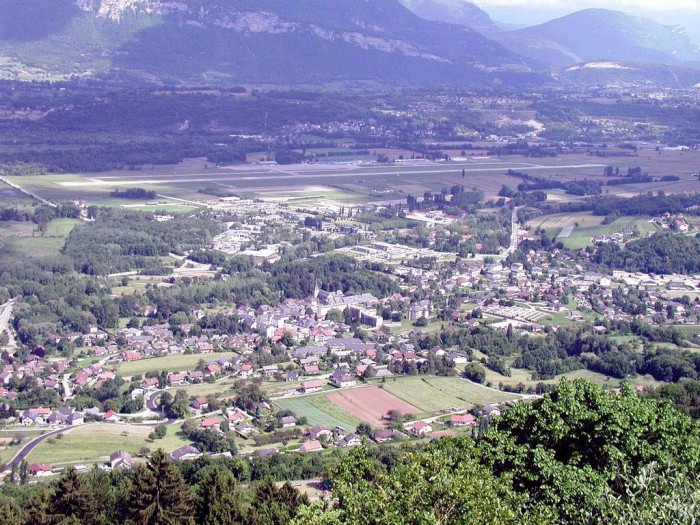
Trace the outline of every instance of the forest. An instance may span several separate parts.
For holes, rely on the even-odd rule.
[[[602,244],[596,247],[593,257],[594,262],[608,268],[619,269],[632,272],[640,272],[656,274],[692,274],[700,272],[700,238],[693,236],[676,235],[670,232],[660,232],[649,237],[632,241],[622,248],[612,243]]]

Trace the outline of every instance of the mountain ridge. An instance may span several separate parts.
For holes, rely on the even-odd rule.
[[[504,82],[510,74],[527,76],[532,73],[531,62],[471,29],[421,19],[394,0],[302,0],[292,3],[282,0],[195,0],[177,1],[151,0],[55,0],[50,10],[58,25],[43,32],[0,21],[0,55],[12,56],[32,66],[61,68],[69,64],[71,70],[128,71],[172,79],[225,79],[234,82],[266,82],[313,83],[340,80],[375,80],[419,84]],[[38,0],[0,0],[0,10],[22,12],[25,27],[33,17],[47,14]]]

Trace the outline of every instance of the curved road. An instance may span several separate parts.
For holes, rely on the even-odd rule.
[[[60,428],[46,433],[33,439],[19,451],[15,455],[10,461],[6,463],[6,469],[8,470],[17,465],[27,457],[35,447],[39,445],[41,442],[50,437],[61,432],[64,432],[68,429]]]

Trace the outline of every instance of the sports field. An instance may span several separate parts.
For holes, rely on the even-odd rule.
[[[471,383],[463,379],[454,377],[417,376],[399,378],[382,383],[382,388],[388,392],[419,408],[421,412],[435,414],[452,407],[464,409],[468,409],[476,405],[484,405],[517,399],[520,397],[513,394],[491,390]]]

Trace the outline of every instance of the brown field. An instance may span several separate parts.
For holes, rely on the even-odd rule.
[[[391,410],[397,410],[404,414],[410,414],[414,415],[420,413],[420,409],[377,387],[369,387],[333,392],[327,396],[329,400],[345,411],[349,412],[355,417],[375,426],[381,426],[387,424],[386,414]]]

